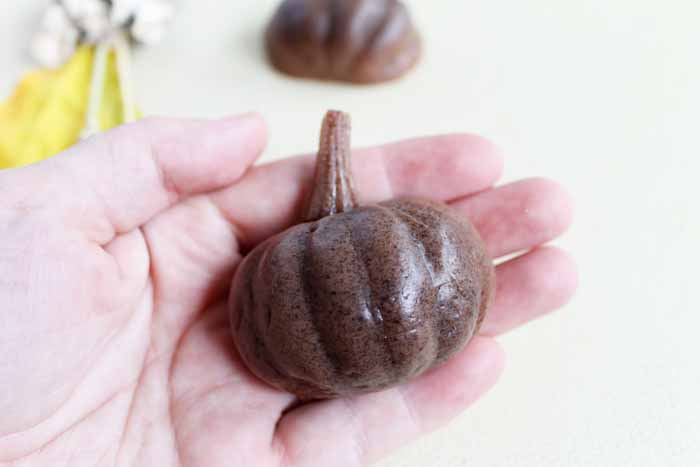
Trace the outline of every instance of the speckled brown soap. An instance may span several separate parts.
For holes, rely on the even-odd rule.
[[[421,54],[421,42],[406,7],[398,0],[285,0],[275,14],[267,30],[266,40],[269,59],[277,69],[292,76],[367,84],[391,80],[400,77],[415,65]]]
[[[304,211],[304,222],[269,239],[255,248],[243,261],[234,278],[230,303],[230,317],[235,342],[246,365],[259,377],[275,387],[291,392],[303,399],[325,398],[379,390],[404,382],[442,362],[461,349],[478,330],[490,301],[494,278],[492,263],[478,234],[468,221],[443,204],[421,199],[394,200],[363,207],[357,207],[350,167],[350,117],[340,112],[329,112],[324,122],[313,190]]]

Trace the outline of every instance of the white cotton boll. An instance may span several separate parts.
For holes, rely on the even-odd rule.
[[[61,52],[61,43],[51,33],[43,32],[38,34],[33,38],[30,46],[32,55],[39,64],[46,67],[54,68],[63,63],[63,55]]]
[[[41,31],[34,37],[31,43],[31,52],[33,57],[40,65],[51,68],[55,68],[66,62],[75,51],[78,37],[78,32],[75,29],[67,30],[62,34],[58,34],[48,31]]]
[[[101,8],[106,8],[106,4],[101,0],[60,0],[60,3],[72,18],[79,19],[90,15]]]
[[[112,0],[111,20],[113,25],[122,25],[135,15],[137,11],[144,2],[141,0]]]
[[[53,4],[49,6],[42,19],[41,29],[42,31],[51,32],[59,34],[63,34],[68,30],[74,30],[75,27],[63,8],[57,4]]]
[[[103,39],[109,35],[112,29],[110,21],[105,15],[99,14],[94,14],[82,18],[78,21],[85,34],[86,42],[94,43]]]
[[[111,29],[111,25],[109,17],[109,8],[107,3],[101,0],[62,0],[62,4],[74,22],[82,29],[86,36],[87,42],[96,42],[108,35]]]
[[[175,11],[174,7],[169,1],[163,0],[147,0],[142,2],[140,7],[137,12],[134,23],[131,28],[131,33],[134,39],[140,42],[148,45],[156,43],[160,41],[166,32],[168,24],[173,18]]]
[[[79,23],[85,32],[87,41],[92,42],[96,42],[107,36],[111,30],[111,24],[109,18],[109,13],[107,5],[103,2],[98,0],[97,2],[90,2],[86,8],[83,15],[77,18]]]
[[[53,68],[57,67],[64,63],[74,52],[80,35],[78,28],[74,25],[64,9],[60,6],[56,4],[52,4],[48,8],[42,19],[41,27],[39,31],[32,40],[30,47],[31,54],[37,62],[43,66]]]

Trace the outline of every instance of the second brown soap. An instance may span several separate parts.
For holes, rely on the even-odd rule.
[[[396,0],[285,0],[276,12],[268,28],[266,38],[268,55],[271,62],[277,69],[287,74],[298,77],[341,81],[363,84],[382,82],[398,78],[412,68],[419,59],[421,51],[421,41],[405,5]]]

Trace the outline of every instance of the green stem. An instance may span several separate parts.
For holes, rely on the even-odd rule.
[[[85,118],[85,125],[82,136],[84,138],[91,136],[101,131],[100,112],[104,91],[108,54],[110,47],[109,43],[105,42],[99,44],[95,47],[92,71],[88,101],[88,107]]]
[[[119,77],[120,91],[122,99],[124,123],[129,123],[137,120],[137,113],[133,88],[133,78],[131,54],[131,49],[127,37],[123,32],[119,32],[114,39],[114,45],[116,53],[117,69]]]

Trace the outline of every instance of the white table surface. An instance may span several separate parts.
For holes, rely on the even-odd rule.
[[[263,60],[260,33],[277,0],[183,1],[168,42],[137,54],[136,66],[139,101],[147,113],[186,116],[215,116],[251,110],[263,112],[270,122],[271,141],[265,160],[314,149],[320,118],[329,106],[353,113],[357,146],[424,134],[463,130],[484,134],[500,144],[507,154],[506,180],[536,175],[549,176],[568,185],[578,202],[575,228],[559,243],[574,252],[580,263],[581,287],[576,299],[562,311],[502,338],[509,355],[508,369],[496,389],[444,429],[400,451],[381,465],[385,467],[470,466],[516,467],[591,466],[700,467],[700,303],[698,296],[700,169],[700,34],[700,3],[695,0],[415,0],[409,2],[426,38],[426,55],[418,70],[402,81],[384,86],[364,88],[288,80],[271,71]],[[7,95],[20,75],[31,67],[25,48],[44,0],[1,0],[0,5],[0,95]]]

